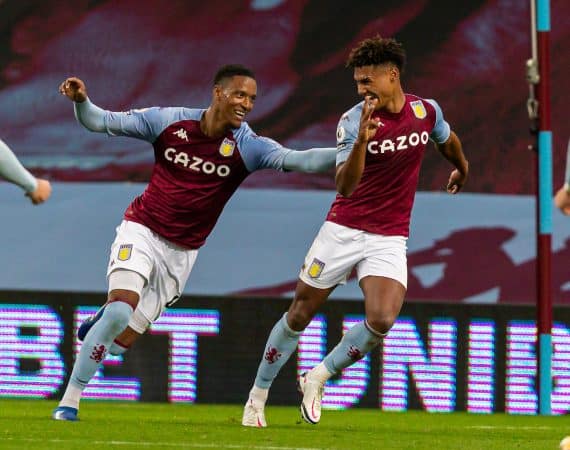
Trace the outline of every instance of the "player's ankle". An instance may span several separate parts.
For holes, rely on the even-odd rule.
[[[329,371],[323,362],[321,362],[316,366],[309,371],[307,375],[311,379],[319,382],[324,384],[327,380],[331,378],[334,374]]]
[[[255,404],[264,405],[266,402],[268,397],[268,393],[269,389],[267,388],[261,388],[257,386],[254,385],[250,391],[249,396],[249,398],[253,400]]]

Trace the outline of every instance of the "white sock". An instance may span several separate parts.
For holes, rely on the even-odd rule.
[[[251,398],[255,404],[258,404],[265,405],[266,402],[268,397],[268,389],[260,388],[254,385],[250,391],[249,396],[250,400]]]
[[[63,396],[59,404],[59,406],[71,407],[79,410],[79,403],[81,398],[82,392],[84,388],[79,386],[74,385],[73,383],[69,383]]]
[[[310,370],[308,374],[311,378],[315,379],[320,382],[324,383],[334,375],[327,369],[323,362],[320,362],[319,364]]]

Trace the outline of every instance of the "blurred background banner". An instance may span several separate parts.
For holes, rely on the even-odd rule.
[[[432,412],[468,411],[478,413],[506,412],[512,414],[536,414],[538,410],[534,309],[526,306],[428,304],[410,303],[405,305],[389,335],[380,346],[326,384],[323,406],[328,409],[340,409],[357,406],[393,411],[420,409]],[[201,403],[244,403],[263,351],[266,334],[288,306],[287,299],[263,298],[226,298],[186,296],[164,314],[125,356],[108,357],[84,393],[83,399]],[[106,297],[101,294],[0,292],[0,398],[59,398],[79,345],[73,332],[85,317],[95,312]],[[295,382],[297,374],[314,366],[336,343],[344,330],[363,318],[364,308],[361,302],[338,301],[327,303],[301,335],[298,349],[272,385],[269,404],[298,405]],[[570,309],[556,307],[553,331],[552,373],[553,377],[552,414],[566,414],[570,409],[568,390],[570,383]]]
[[[69,75],[84,78],[93,102],[107,109],[121,110],[151,106],[208,106],[213,75],[220,65],[237,62],[253,67],[258,77],[259,93],[257,105],[249,120],[254,130],[294,148],[334,145],[336,125],[340,115],[358,101],[351,71],[343,67],[349,51],[359,40],[377,33],[403,41],[408,53],[407,75],[403,79],[406,91],[437,100],[463,142],[472,167],[468,190],[475,193],[530,194],[534,192],[533,163],[526,149],[530,139],[525,101],[528,93],[523,64],[530,52],[528,1],[510,0],[476,0],[453,2],[415,0],[361,1],[358,8],[342,0],[269,0],[213,1],[107,0],[3,0],[0,9],[0,135],[35,172],[57,180],[92,181],[147,181],[154,157],[148,145],[131,139],[109,139],[87,132],[75,123],[70,104],[57,93],[58,84]],[[552,116],[555,180],[562,180],[566,143],[569,133],[566,88],[570,77],[570,3],[560,0],[552,0]],[[249,187],[333,188],[332,176],[260,173],[248,179]],[[448,176],[449,168],[434,151],[427,151],[419,190],[440,190]]]

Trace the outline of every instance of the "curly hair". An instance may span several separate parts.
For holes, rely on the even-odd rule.
[[[403,74],[406,60],[406,53],[401,43],[391,38],[383,38],[379,35],[361,41],[356,47],[352,49],[345,65],[349,68],[354,68],[372,65],[379,65],[387,63],[393,63],[399,70]]]
[[[221,84],[225,80],[232,77],[237,76],[244,76],[249,77],[255,79],[255,75],[253,71],[247,67],[237,64],[229,64],[231,65],[226,65],[219,68],[214,77],[213,83],[214,85]]]

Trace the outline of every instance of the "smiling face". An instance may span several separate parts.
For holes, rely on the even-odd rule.
[[[257,87],[255,79],[247,76],[234,76],[223,80],[218,84],[214,86],[214,106],[217,112],[217,118],[223,122],[229,124],[233,128],[239,128],[244,120],[246,115],[253,109],[257,94]]]
[[[377,98],[378,102],[376,108],[378,110],[386,108],[387,106],[401,89],[398,69],[393,64],[384,64],[380,65],[371,65],[354,68],[354,77],[357,87],[358,94],[363,97],[370,96],[372,99]]]

